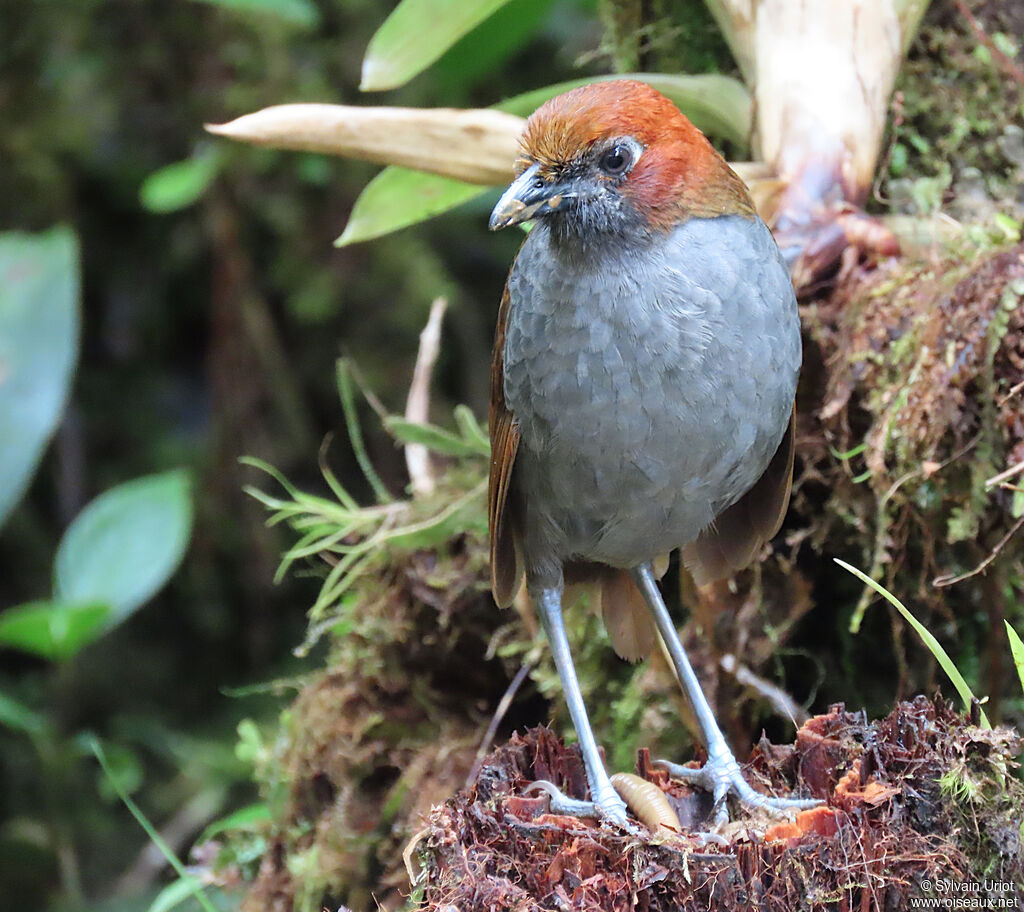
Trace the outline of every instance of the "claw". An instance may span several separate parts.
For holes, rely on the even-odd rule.
[[[569,797],[553,783],[547,780],[536,780],[524,789],[524,793],[543,791],[548,795],[550,810],[555,813],[578,817],[593,817],[610,821],[624,827],[628,827],[625,803],[614,790],[599,801],[588,801]]]
[[[731,754],[711,758],[699,769],[683,766],[664,759],[655,760],[652,765],[667,771],[674,777],[711,793],[715,803],[715,826],[729,822],[726,800],[729,794],[733,794],[746,806],[759,808],[769,813],[782,815],[794,810],[805,810],[823,804],[819,799],[779,798],[762,795],[754,790],[743,777],[738,764]]]
[[[643,564],[633,569],[633,576],[651,611],[657,628],[677,676],[692,705],[708,751],[708,759],[703,768],[696,770],[659,760],[654,764],[668,770],[671,774],[711,792],[714,799],[716,825],[729,821],[725,798],[731,793],[736,795],[744,804],[777,813],[814,807],[821,803],[812,799],[774,799],[759,794],[746,782],[713,714],[658,589],[649,564]]]

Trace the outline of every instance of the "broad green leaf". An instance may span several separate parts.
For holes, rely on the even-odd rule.
[[[752,99],[746,87],[734,78],[715,74],[695,75],[681,75],[650,73],[616,74],[566,81],[521,94],[496,105],[497,109],[526,117],[547,100],[576,87],[591,83],[625,78],[634,79],[648,84],[671,100],[699,129],[713,137],[729,140],[745,150],[748,143],[752,124]]]
[[[103,602],[111,604],[113,624],[123,620],[157,592],[162,587],[181,561],[189,539],[192,518],[191,485],[188,473],[179,470],[145,477],[122,484],[102,494],[85,507],[67,530],[59,547],[55,563],[55,593],[61,600]]]
[[[1008,638],[1010,643],[1012,657],[1021,683],[1022,689],[1024,689],[1024,643],[1011,625],[1004,619]]]
[[[971,689],[952,660],[938,641],[894,595],[862,571],[837,558],[833,558],[834,562],[852,574],[890,602],[917,633],[952,683],[965,704],[965,708],[969,710],[975,697]],[[980,713],[981,727],[992,728],[983,709]]]
[[[454,45],[438,60],[431,73],[432,82],[437,86],[437,97],[444,98],[456,93],[464,93],[467,86],[472,86],[494,73],[497,67],[530,41],[540,30],[543,22],[551,13],[556,0],[517,0],[502,7]]]
[[[360,87],[361,91],[379,91],[401,86],[438,59],[444,51],[510,0],[401,0],[371,39],[363,61]]]
[[[375,176],[358,197],[343,233],[334,243],[338,247],[379,237],[425,220],[454,208],[487,192],[486,188],[453,179],[390,165]]]
[[[140,188],[140,202],[148,211],[161,214],[173,212],[188,207],[201,198],[214,180],[221,166],[222,155],[212,147],[188,159],[167,165],[149,175]]]
[[[0,234],[0,526],[23,494],[64,409],[78,353],[79,323],[79,258],[77,238],[71,229],[62,227],[40,234],[10,233]]]
[[[80,602],[38,601],[8,609],[0,614],[0,645],[12,647],[50,659],[60,660],[69,658],[100,637],[106,629],[112,610],[110,605],[96,601]]]
[[[202,0],[209,4],[232,12],[264,14],[272,15],[290,24],[305,27],[314,27],[320,23],[319,9],[312,0]]]
[[[430,450],[439,454],[459,457],[488,454],[490,448],[484,448],[477,441],[460,437],[434,425],[412,422],[399,416],[391,415],[384,419],[384,427],[401,442],[424,445]]]
[[[46,716],[32,709],[4,692],[0,691],[0,724],[13,730],[32,735],[38,735],[44,732],[49,724]]]

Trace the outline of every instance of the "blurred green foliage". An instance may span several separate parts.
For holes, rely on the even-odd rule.
[[[25,490],[62,413],[78,353],[79,321],[79,296],[78,243],[72,232],[62,228],[37,236],[13,232],[0,236],[0,479],[0,527]]]

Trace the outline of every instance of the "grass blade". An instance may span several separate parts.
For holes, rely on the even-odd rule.
[[[1014,662],[1023,690],[1024,688],[1024,643],[1014,629],[1008,622],[1004,620]]]
[[[837,558],[832,558],[836,563],[881,595],[894,606],[901,615],[915,630],[953,684],[968,710],[976,698],[971,689],[943,647],[936,639],[896,597],[866,574],[849,564]],[[982,709],[980,713],[981,727],[988,729],[992,727]]]
[[[349,438],[358,463],[380,503],[391,503],[392,499],[367,454],[356,411],[351,373],[347,359],[340,358],[336,366],[337,384],[341,400]]]
[[[188,872],[173,850],[167,844],[156,829],[124,789],[121,783],[111,770],[101,744],[95,736],[90,736],[88,740],[89,746],[100,764],[110,784],[123,803],[182,881],[189,883],[191,888],[190,892],[205,912],[218,912],[197,879]]]

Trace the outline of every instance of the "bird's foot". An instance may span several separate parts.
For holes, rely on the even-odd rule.
[[[714,799],[715,815],[714,824],[718,826],[728,822],[727,798],[730,794],[734,795],[745,805],[752,808],[758,808],[773,814],[783,814],[796,810],[803,810],[815,807],[823,803],[816,799],[778,798],[766,796],[755,791],[744,778],[738,763],[730,751],[726,750],[712,754],[701,768],[695,769],[664,760],[655,761],[654,766],[664,769],[674,777],[711,793]]]
[[[595,800],[588,801],[569,797],[549,780],[536,780],[526,787],[525,792],[542,791],[546,793],[549,799],[549,807],[552,812],[577,817],[593,817],[603,820],[607,820],[628,829],[626,804],[609,782],[608,788],[599,794]]]

